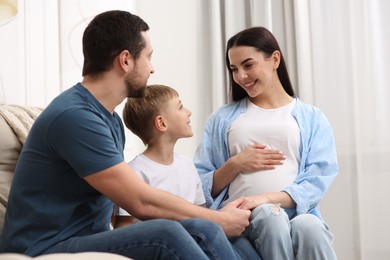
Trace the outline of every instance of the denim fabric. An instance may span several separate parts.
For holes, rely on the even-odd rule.
[[[240,259],[251,260],[261,260],[260,256],[259,255],[254,248],[248,238],[243,235],[239,237],[231,239],[231,242],[238,255],[239,260]]]
[[[240,255],[233,248],[231,244],[225,234],[222,228],[218,224],[206,220],[198,219],[187,219],[180,222],[190,235],[191,235],[208,257],[210,259],[219,259],[223,260],[230,259],[241,259]]]
[[[270,204],[264,204],[254,209],[251,214],[250,225],[245,234],[253,244],[256,250],[263,259],[303,260],[307,259],[326,260],[333,260],[337,258],[332,246],[333,236],[329,230],[327,225],[320,219],[314,215],[310,214],[305,214],[299,215],[289,221],[288,216],[284,210],[278,206]]]
[[[56,245],[45,251],[44,254],[63,252],[70,253],[91,251],[104,252],[108,252],[118,254],[135,259],[234,259],[238,256],[219,225],[210,221],[199,219],[189,219],[178,222],[170,220],[160,219],[140,222],[132,225],[92,235],[71,238]]]

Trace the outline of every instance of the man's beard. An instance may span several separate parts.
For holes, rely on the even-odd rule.
[[[137,78],[135,77],[130,77],[133,75],[129,75],[125,80],[125,82],[127,90],[127,97],[132,98],[141,98],[145,96],[146,84],[146,82],[142,84],[135,80]]]

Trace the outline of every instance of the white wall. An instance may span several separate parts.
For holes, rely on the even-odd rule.
[[[149,83],[159,83],[171,86],[179,92],[180,98],[185,106],[192,111],[191,124],[194,133],[194,137],[179,140],[176,146],[176,150],[188,155],[192,156],[195,151],[203,126],[204,117],[203,114],[198,113],[198,109],[208,103],[206,93],[200,90],[206,87],[203,82],[203,76],[197,66],[201,61],[203,52],[201,47],[202,39],[202,35],[199,30],[200,18],[197,12],[201,2],[197,0],[166,0],[162,1],[142,0],[137,3],[137,12],[150,26],[150,35],[154,50],[152,60],[154,66],[155,72],[150,78]]]

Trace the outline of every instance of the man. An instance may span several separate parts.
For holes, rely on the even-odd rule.
[[[168,193],[152,188],[140,180],[124,160],[123,151],[125,141],[123,123],[114,110],[126,97],[142,97],[150,74],[154,72],[151,62],[152,48],[147,32],[149,27],[141,18],[124,11],[108,11],[96,16],[87,27],[83,36],[83,51],[84,55],[83,80],[54,99],[36,121],[29,134],[19,159],[10,193],[2,239],[0,243],[0,252],[18,252],[33,256],[59,252],[103,251],[115,253],[137,259],[161,258],[198,259],[222,257],[232,259],[235,254],[223,231],[230,237],[239,236],[248,224],[249,211],[238,209],[241,200],[233,202],[219,212],[196,206]],[[157,219],[110,231],[109,224],[114,202],[137,218],[142,220]]]

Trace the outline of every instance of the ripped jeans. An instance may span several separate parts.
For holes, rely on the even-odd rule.
[[[260,256],[262,260],[279,259],[287,260],[312,259],[318,260],[323,259],[332,260],[337,259],[336,255],[332,246],[333,236],[324,222],[316,216],[311,214],[305,214],[299,215],[290,220],[286,213],[279,205],[271,204],[265,204],[258,207],[253,210],[250,219],[250,225],[247,229],[244,234],[251,242]]]

